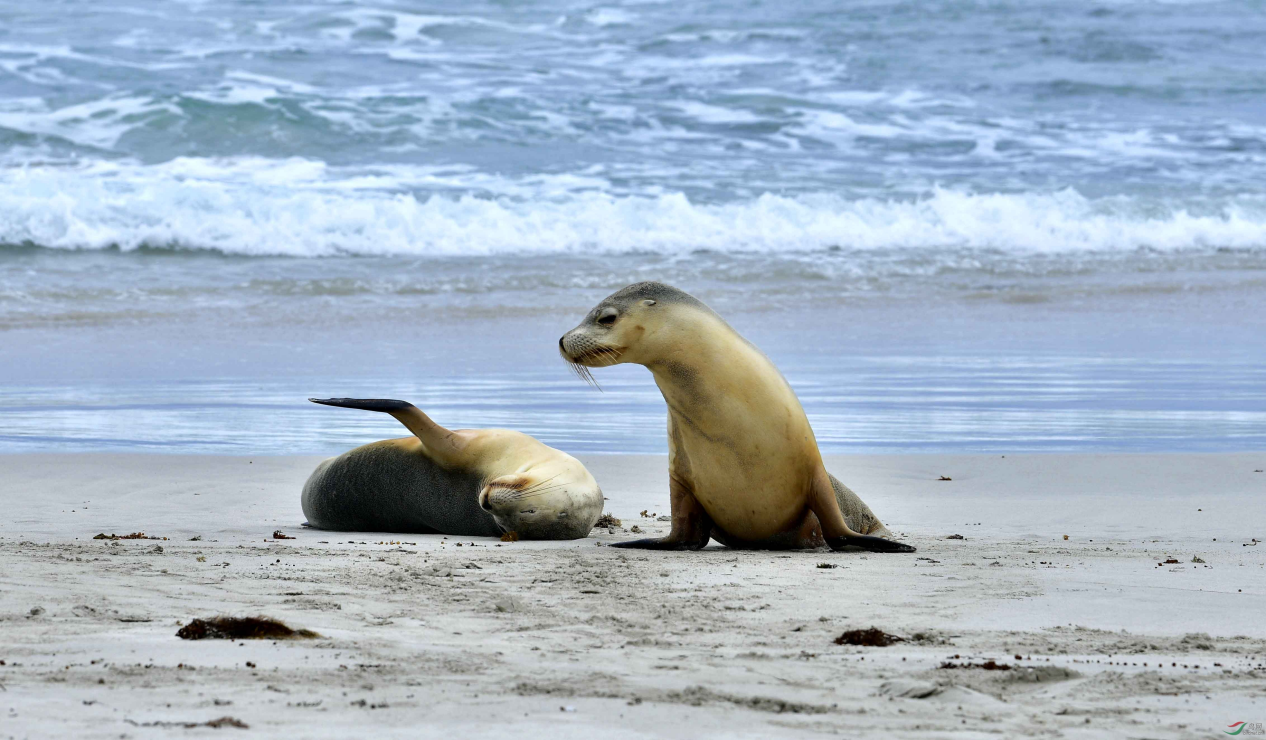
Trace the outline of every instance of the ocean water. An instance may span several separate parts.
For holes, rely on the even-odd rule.
[[[390,419],[306,405],[307,395],[397,395],[416,402],[448,426],[514,426],[574,452],[663,451],[664,406],[644,370],[622,367],[599,373],[602,393],[571,379],[554,351],[557,339],[599,298],[633,280],[663,279],[699,294],[771,355],[799,392],[825,451],[1244,450],[1266,445],[1266,20],[1255,2],[535,2],[501,3],[53,0],[0,3],[0,451],[88,449],[273,453],[333,451],[396,432]]]

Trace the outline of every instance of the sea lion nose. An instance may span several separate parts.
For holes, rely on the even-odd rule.
[[[481,508],[487,511],[491,510],[490,498],[488,490],[484,489],[478,497],[478,502]]]

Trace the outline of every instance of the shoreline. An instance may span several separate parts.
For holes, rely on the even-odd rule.
[[[823,454],[827,468],[859,494],[890,527],[933,537],[957,526],[985,527],[995,535],[1156,536],[1191,542],[1220,536],[1265,539],[1260,522],[1266,522],[1266,472],[1265,452],[1160,453],[1142,452],[1074,453],[1053,452],[976,454],[932,453]],[[0,537],[17,533],[61,539],[74,538],[82,528],[164,527],[191,536],[205,529],[229,536],[245,536],[266,526],[298,527],[303,520],[298,491],[323,455],[224,455],[130,452],[0,453],[1,492],[11,503],[11,516],[0,523]],[[581,453],[574,455],[591,469],[607,497],[606,511],[618,517],[632,517],[643,509],[668,510],[666,454]],[[220,517],[221,527],[206,527],[206,517]],[[1044,502],[1057,504],[1040,513],[1031,507]],[[108,502],[107,513],[92,506]]]
[[[734,551],[715,545],[694,553],[627,551],[601,546],[632,537],[632,524],[655,535],[668,525],[637,513],[667,508],[664,455],[584,455],[623,526],[576,541],[502,543],[491,539],[319,531],[300,528],[299,486],[320,457],[87,454],[0,455],[0,492],[10,511],[0,525],[0,711],[6,719],[0,736],[162,737],[176,724],[231,716],[256,731],[305,737],[344,737],[372,725],[377,735],[427,737],[508,732],[568,737],[794,737],[816,734],[874,737],[994,733],[1195,738],[1266,714],[1260,679],[1266,678],[1266,549],[1250,543],[1266,519],[1266,454],[826,455],[826,462],[898,535],[920,548],[914,555]],[[281,641],[180,641],[177,625],[217,615],[266,615],[321,634],[320,639]],[[906,639],[888,648],[835,645],[842,631],[874,627]],[[136,532],[168,540],[93,541],[94,534]],[[939,667],[992,660],[1009,670]]]

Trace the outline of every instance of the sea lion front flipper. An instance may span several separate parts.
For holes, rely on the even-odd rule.
[[[310,402],[330,406],[384,412],[390,413],[407,409],[417,409],[414,405],[405,401],[392,399],[367,399],[345,398],[329,398],[325,399],[309,398]]]
[[[660,539],[649,538],[611,543],[611,547],[635,549],[664,550],[698,550],[706,546],[707,542],[700,543],[694,542],[673,541],[668,537]]]
[[[336,398],[324,399],[308,398],[312,402],[324,405],[389,413],[419,439],[427,455],[440,464],[451,467],[465,463],[465,440],[461,435],[440,426],[414,405],[405,401],[390,399],[368,399]]]
[[[624,542],[614,543],[610,546],[638,549],[673,550],[698,550],[706,546],[711,538],[713,521],[693,494],[685,477],[682,465],[674,465],[670,472],[670,500],[672,523],[669,534],[661,539],[648,538]]]
[[[835,551],[860,550],[874,552],[897,553],[911,553],[917,551],[915,547],[906,544],[868,535],[829,537],[825,538],[828,546]]]

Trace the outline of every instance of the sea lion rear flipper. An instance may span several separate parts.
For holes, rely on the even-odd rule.
[[[866,503],[862,501],[858,495],[832,475],[828,473],[828,477],[834,491],[837,502],[849,528],[858,533],[883,537],[889,537],[893,535],[873,513]]]
[[[312,402],[324,405],[382,412],[387,413],[400,422],[420,440],[427,455],[441,464],[451,466],[464,463],[463,450],[464,444],[458,435],[432,421],[426,414],[412,404],[405,401],[392,399],[370,399],[336,398],[322,399],[308,398]]]
[[[810,505],[810,509],[818,518],[825,541],[833,551],[858,549],[875,552],[898,553],[911,553],[917,550],[912,546],[875,536],[857,532],[850,527],[840,507],[836,486],[844,487],[822,468],[821,473],[816,481]],[[870,510],[862,505],[868,515]],[[860,502],[853,493],[853,498]],[[879,524],[876,518],[873,523]]]

